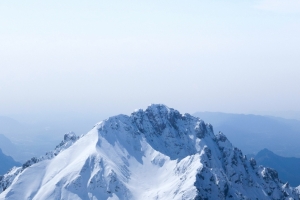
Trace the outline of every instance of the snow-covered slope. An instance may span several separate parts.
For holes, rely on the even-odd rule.
[[[47,152],[45,155],[38,158],[34,157],[27,161],[20,167],[15,167],[20,165],[22,164],[18,164],[5,174],[2,176],[0,176],[0,192],[4,191],[7,188],[11,185],[15,178],[27,168],[34,164],[42,161],[45,160],[51,159],[56,156],[61,152],[70,147],[73,143],[77,141],[78,137],[72,132],[70,132],[66,134],[65,133],[63,141],[58,145],[56,147],[53,151]]]
[[[246,158],[239,149],[235,148],[222,133],[214,135],[212,126],[188,114],[181,115],[178,111],[162,105],[151,105],[145,111],[137,110],[129,116],[123,115],[112,117],[99,123],[89,132],[78,140],[74,140],[70,146],[61,149],[58,154],[41,159],[23,168],[11,179],[2,179],[1,185],[6,180],[6,186],[0,195],[0,199],[70,199],[74,200],[79,199],[138,199],[264,199],[299,199],[299,195],[296,190],[280,182],[277,172],[271,169],[256,165],[255,160]]]

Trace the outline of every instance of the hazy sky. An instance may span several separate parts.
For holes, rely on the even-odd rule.
[[[122,113],[128,114],[136,108],[144,108],[151,103],[162,103],[178,109],[183,112],[214,111],[237,113],[252,113],[258,111],[300,110],[300,0],[264,0],[242,1],[238,0],[224,1],[213,0],[199,1],[103,1],[97,0],[81,1],[77,0],[63,1],[0,1],[0,115],[6,115],[52,113],[63,113],[98,114],[102,117]]]

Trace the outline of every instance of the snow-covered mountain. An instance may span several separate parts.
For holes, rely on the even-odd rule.
[[[0,179],[0,185],[4,191],[0,194],[0,199],[56,199],[91,199],[95,200],[112,199],[208,199],[299,199],[299,191],[283,183],[278,178],[277,171],[257,165],[255,159],[249,159],[238,149],[234,147],[222,133],[214,134],[213,127],[200,119],[187,114],[181,114],[177,111],[162,105],[151,105],[145,110],[137,110],[129,116],[119,115],[100,122],[89,132],[78,139],[74,134],[67,134],[65,139],[57,148],[55,152],[49,153],[45,156],[33,159],[26,164],[19,168],[15,168]]]
[[[65,133],[63,141],[58,145],[56,147],[53,151],[47,152],[45,155],[38,158],[34,157],[24,163],[21,167],[16,167],[22,165],[18,163],[11,169],[11,170],[2,176],[0,176],[0,192],[4,191],[5,190],[10,186],[16,177],[20,174],[27,168],[37,163],[42,161],[51,159],[58,155],[60,152],[66,149],[72,145],[73,143],[77,141],[78,137],[72,132],[70,132],[66,134]]]

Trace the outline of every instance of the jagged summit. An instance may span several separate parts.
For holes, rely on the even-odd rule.
[[[203,138],[207,135],[214,137],[213,128],[210,124],[205,124],[205,122],[188,114],[181,115],[177,110],[168,107],[162,104],[152,104],[145,110],[140,109],[132,113],[130,116],[122,115],[115,116],[101,122],[97,126],[99,133],[104,137],[120,141],[131,140],[127,138],[144,138],[152,148],[168,156],[172,159],[181,159],[189,155],[195,154],[199,149],[197,151],[197,138],[199,139]],[[109,133],[113,136],[108,136],[107,133]]]
[[[146,110],[138,109],[129,116],[121,115],[111,117],[96,124],[91,131],[79,138],[70,134],[63,139],[71,142],[58,145],[58,154],[48,157],[30,165],[14,177],[10,179],[4,179],[8,182],[0,195],[0,199],[109,199],[255,199],[299,199],[299,195],[296,189],[282,183],[279,179],[276,171],[257,165],[254,159],[249,159],[238,149],[234,147],[223,133],[214,134],[213,127],[202,120],[187,114],[181,114],[176,110],[160,104],[152,104]],[[0,180],[0,185],[4,182]]]

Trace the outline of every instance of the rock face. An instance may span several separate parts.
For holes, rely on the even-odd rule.
[[[79,139],[74,139],[72,143],[60,149],[57,154],[53,153],[45,159],[38,159],[38,162],[33,161],[25,168],[21,170],[11,179],[5,179],[6,173],[0,182],[0,186],[6,180],[6,187],[2,187],[3,191],[0,195],[0,199],[102,199],[204,199],[299,199],[299,191],[283,183],[278,178],[278,173],[274,170],[257,165],[255,159],[249,159],[238,149],[234,147],[222,133],[214,134],[211,124],[206,124],[200,119],[187,114],[181,114],[177,111],[162,105],[151,105],[145,110],[137,110],[129,116],[123,115],[112,117],[99,123],[89,132]]]

